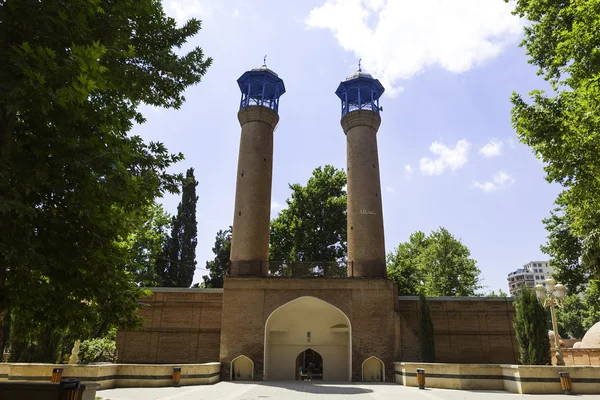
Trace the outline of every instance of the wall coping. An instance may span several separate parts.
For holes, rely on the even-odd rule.
[[[396,361],[393,365],[406,366],[416,365],[433,366],[443,366],[466,367],[474,367],[481,368],[479,367],[512,368],[521,369],[525,368],[542,369],[553,369],[558,370],[574,368],[581,368],[600,369],[600,366],[582,365],[565,366],[547,365],[532,365],[510,364],[469,364],[447,363],[436,363],[414,362],[406,362]]]
[[[147,289],[154,293],[171,292],[199,293],[222,293],[224,289],[220,288],[192,288],[170,287],[145,287],[142,289]]]
[[[488,297],[466,296],[455,297],[447,296],[442,296],[440,297],[425,297],[429,301],[480,301],[501,302],[514,301],[514,297]],[[398,301],[412,301],[419,300],[419,296],[398,296]]]
[[[220,362],[199,363],[195,364],[185,363],[152,364],[147,364],[138,363],[140,364],[128,363],[119,363],[75,364],[66,364],[44,363],[15,363],[10,362],[6,363],[1,363],[0,365],[15,366],[34,366],[60,368],[91,368],[89,367],[98,368],[108,368],[117,367],[117,368],[133,366],[134,367],[180,367],[184,366],[186,367],[209,366],[217,366],[221,364]]]

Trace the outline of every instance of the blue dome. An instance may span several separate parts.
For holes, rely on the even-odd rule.
[[[270,108],[277,112],[280,96],[285,93],[285,88],[283,80],[273,71],[267,68],[265,64],[244,73],[237,81],[242,95],[240,106],[240,110],[249,106],[262,106]]]

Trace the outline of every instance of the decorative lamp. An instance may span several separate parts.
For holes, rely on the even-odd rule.
[[[544,299],[545,297],[546,288],[542,285],[541,284],[537,284],[535,287],[536,294],[538,299]]]
[[[564,298],[566,294],[566,288],[563,284],[559,283],[558,285],[557,283],[554,289],[555,296],[559,298]]]
[[[551,293],[554,291],[555,283],[554,279],[553,278],[549,278],[547,279],[546,280],[546,286],[549,293]]]

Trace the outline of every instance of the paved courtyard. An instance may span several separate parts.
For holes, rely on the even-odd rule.
[[[358,400],[396,400],[400,399],[431,400],[445,399],[452,400],[475,400],[485,398],[485,400],[508,400],[519,397],[541,397],[545,400],[564,399],[564,395],[520,395],[497,391],[466,391],[439,389],[420,390],[416,388],[387,383],[373,384],[351,383],[328,383],[296,382],[221,382],[214,385],[200,386],[191,386],[176,388],[136,388],[114,389],[99,391],[96,395],[105,400],[239,400],[318,400],[322,399],[331,400],[347,399]],[[578,397],[599,399],[597,395],[584,395]]]

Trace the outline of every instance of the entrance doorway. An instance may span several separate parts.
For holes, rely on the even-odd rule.
[[[320,299],[309,296],[301,296],[279,307],[270,314],[265,323],[264,370],[263,380],[300,380],[299,368],[306,372],[309,364],[304,362],[304,356],[315,364],[314,379],[319,379],[325,381],[351,381],[352,354],[351,327],[350,321],[342,311],[330,304]]]
[[[307,349],[299,354],[296,359],[296,380],[323,380],[323,359],[319,353],[311,349]]]

